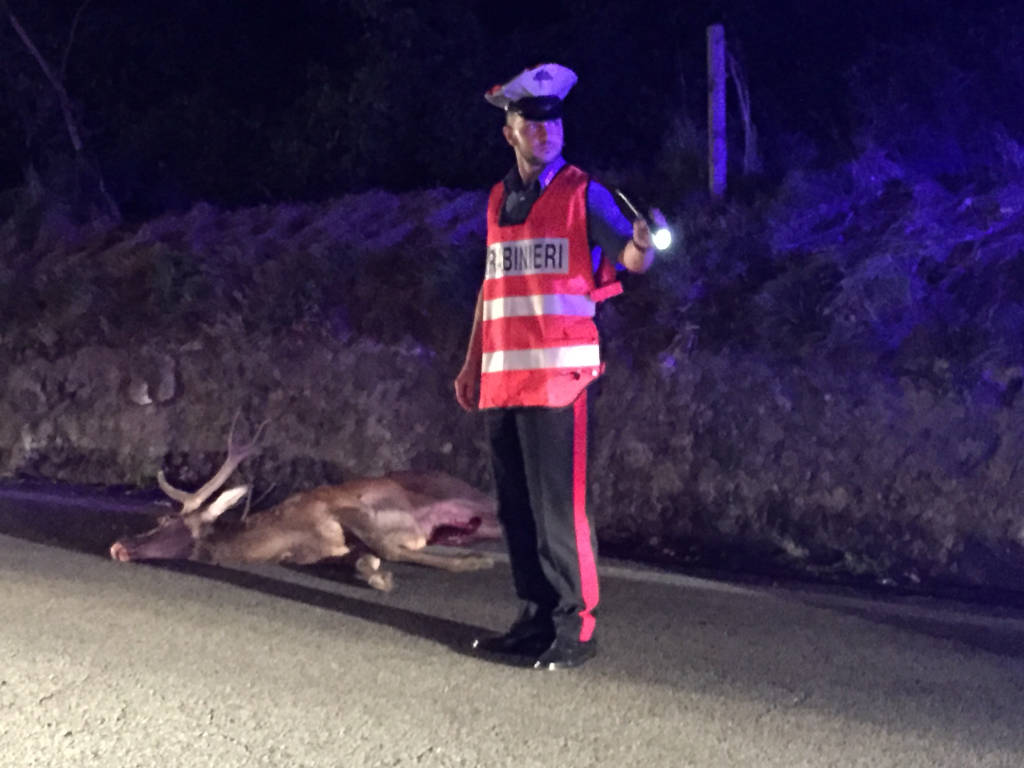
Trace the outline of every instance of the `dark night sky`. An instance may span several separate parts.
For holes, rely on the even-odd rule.
[[[484,89],[539,61],[556,60],[575,68],[581,79],[568,104],[567,137],[573,159],[590,166],[644,166],[675,115],[704,126],[704,29],[709,22],[722,21],[749,78],[756,118],[767,147],[780,152],[800,134],[832,153],[848,152],[863,116],[863,78],[884,92],[890,63],[898,61],[900,86],[923,93],[939,85],[927,78],[942,75],[942,56],[1002,90],[1006,98],[990,100],[997,120],[1020,123],[1021,73],[1004,55],[1023,14],[1009,2],[863,0],[859,2],[720,0],[677,0],[491,3],[444,0],[421,4],[399,0],[181,0],[174,4],[144,4],[129,0],[93,0],[84,11],[69,62],[67,84],[90,143],[120,195],[144,208],[203,197],[233,202],[282,197],[319,197],[361,187],[483,186],[507,166],[494,112],[482,99]],[[8,24],[0,34],[0,187],[18,183],[27,156],[42,168],[52,165],[67,143],[50,91]],[[58,62],[78,0],[11,0],[10,4],[52,62]],[[142,201],[153,187],[166,190],[165,200]]]

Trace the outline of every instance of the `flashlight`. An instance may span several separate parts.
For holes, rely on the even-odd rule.
[[[670,247],[672,240],[672,234],[660,214],[655,218],[662,218],[662,222],[656,222],[657,226],[651,230],[652,234],[652,242],[655,248],[659,251],[663,251]],[[631,212],[634,219],[648,220],[633,204],[621,190],[616,188],[613,192]]]
[[[656,249],[660,251],[666,250],[672,244],[672,235],[670,230],[666,227],[658,227],[652,234],[652,242]]]

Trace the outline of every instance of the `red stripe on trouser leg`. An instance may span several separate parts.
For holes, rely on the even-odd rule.
[[[585,642],[591,639],[595,626],[595,620],[592,612],[599,600],[599,591],[595,552],[592,546],[591,530],[586,509],[587,487],[587,392],[583,391],[574,403],[573,468],[573,495],[574,525],[582,596],[584,607],[580,612],[581,624],[579,640]]]

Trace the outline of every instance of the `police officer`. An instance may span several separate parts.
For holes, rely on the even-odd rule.
[[[562,105],[578,77],[565,66],[549,63],[528,69],[484,94],[487,101],[505,112],[503,135],[515,154],[515,164],[503,180],[492,188],[487,207],[487,258],[465,362],[455,381],[456,400],[465,410],[485,409],[500,520],[505,533],[516,594],[524,602],[521,613],[504,634],[477,638],[473,646],[480,652],[524,659],[540,670],[578,667],[596,654],[595,619],[599,598],[595,527],[587,498],[588,388],[603,371],[594,316],[596,303],[620,291],[615,269],[645,272],[654,255],[650,229],[642,218],[631,223],[620,211],[609,190],[563,159]]]

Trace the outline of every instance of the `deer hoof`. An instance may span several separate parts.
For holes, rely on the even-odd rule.
[[[484,555],[469,555],[462,559],[463,570],[470,571],[487,569],[494,567],[494,561],[491,557]]]
[[[394,586],[394,578],[392,572],[378,572],[374,573],[367,578],[367,583],[374,589],[384,592],[389,592],[393,590]]]
[[[360,569],[367,573],[371,573],[377,571],[382,563],[380,558],[370,554],[365,554],[360,557],[358,564]]]

